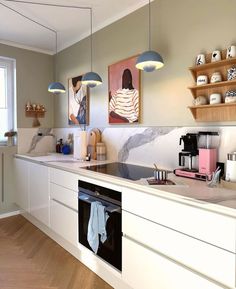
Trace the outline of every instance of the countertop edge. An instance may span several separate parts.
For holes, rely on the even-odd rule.
[[[63,167],[59,161],[56,165],[57,161],[49,161],[51,162],[37,160],[33,157],[17,154],[16,153],[15,158],[16,158],[32,162],[33,163],[37,163],[49,167],[65,171],[79,175],[83,177],[93,178],[100,181],[104,181],[114,185],[118,185],[120,187],[131,189],[135,190],[162,198],[173,201],[193,207],[198,208],[233,218],[236,218],[236,209],[232,208],[221,205],[208,202],[180,195],[176,193],[165,190],[150,187],[140,184],[124,179],[113,176],[110,176],[87,170],[81,169],[82,166],[75,169],[71,168]],[[84,166],[88,165],[88,163],[84,161]],[[106,161],[102,163],[108,163],[112,161]],[[101,162],[98,163],[101,164]]]

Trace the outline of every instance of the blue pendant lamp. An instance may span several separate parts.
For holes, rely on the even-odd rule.
[[[64,85],[59,82],[53,82],[51,83],[50,83],[48,87],[48,91],[55,94],[64,93],[66,92],[66,90],[64,86]],[[56,80],[57,68],[57,33],[58,32],[54,31],[55,33],[56,44],[55,65],[55,69],[54,76]]]
[[[137,68],[146,72],[151,72],[158,69],[162,68],[164,66],[164,62],[162,56],[158,53],[155,51],[151,50],[151,5],[150,0],[149,1],[149,51],[146,51],[141,54],[137,59],[136,64],[136,68]]]
[[[102,84],[102,78],[95,72],[93,72],[93,65],[92,67],[93,61],[93,47],[92,30],[92,8],[90,8],[90,48],[91,60],[90,58],[91,64],[91,71],[83,75],[82,80],[82,84],[86,85],[91,88],[93,88],[97,86],[98,85]]]

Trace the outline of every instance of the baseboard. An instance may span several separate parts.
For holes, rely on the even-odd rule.
[[[6,213],[0,214],[0,219],[9,217],[17,215],[21,213],[21,211],[19,210],[15,211],[14,211]]]

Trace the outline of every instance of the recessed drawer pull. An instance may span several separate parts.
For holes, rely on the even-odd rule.
[[[62,202],[59,201],[54,198],[50,199],[57,203],[77,213],[78,213],[78,210],[75,209],[67,205]]]

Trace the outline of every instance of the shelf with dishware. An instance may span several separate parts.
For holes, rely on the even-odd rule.
[[[188,107],[190,110],[194,118],[197,122],[205,121],[209,122],[220,121],[236,121],[236,103],[219,103],[221,104],[206,105],[202,105],[190,106]]]
[[[205,63],[189,68],[195,82],[195,85],[188,87],[194,99],[194,105],[188,107],[190,110],[194,118],[197,122],[204,121],[214,122],[221,121],[235,121],[236,119],[236,98],[236,80],[234,68],[236,65],[236,57],[227,58],[227,49],[219,52],[223,60],[220,60],[211,62],[213,53],[210,53],[205,56]],[[211,102],[211,96],[215,99]],[[201,98],[201,100],[206,99],[204,101],[197,101]],[[233,72],[230,71],[232,68]]]
[[[191,92],[194,98],[195,98],[200,95],[202,95],[203,92],[207,93],[207,95],[209,95],[213,93],[221,93],[223,96],[228,90],[232,89],[235,90],[236,88],[236,78],[235,80],[231,80],[227,81],[227,80],[215,83],[211,83],[202,85],[188,87],[188,88]]]

